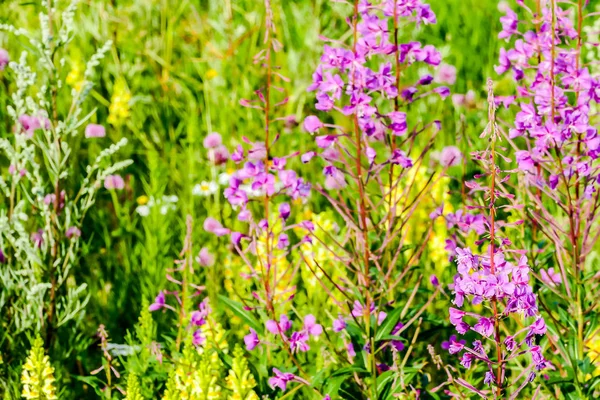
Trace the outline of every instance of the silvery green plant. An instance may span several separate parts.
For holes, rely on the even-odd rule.
[[[94,71],[111,47],[110,42],[101,47],[87,64],[83,83],[77,91],[63,84],[64,55],[74,35],[77,0],[72,0],[62,12],[54,7],[51,0],[43,0],[43,12],[39,14],[40,32],[31,32],[8,25],[0,25],[0,34],[4,33],[12,40],[24,43],[29,52],[24,52],[7,66],[5,76],[12,84],[11,103],[4,115],[9,118],[12,132],[0,132],[0,156],[3,165],[0,180],[0,348],[5,363],[0,363],[0,394],[13,392],[18,383],[10,378],[16,376],[8,368],[22,364],[32,339],[40,333],[51,358],[56,361],[68,359],[87,343],[76,339],[89,297],[85,283],[76,282],[74,271],[81,266],[78,262],[82,249],[81,238],[85,216],[94,203],[102,182],[107,189],[112,188],[105,181],[129,165],[131,161],[112,162],[114,156],[128,141],[123,139],[102,149],[90,165],[80,170],[77,155],[87,148],[86,142],[94,140],[106,145],[105,131],[102,126],[88,123],[95,110],[85,115],[83,105],[93,86]],[[85,140],[81,138],[85,127]]]

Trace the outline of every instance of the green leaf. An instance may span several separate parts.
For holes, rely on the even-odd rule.
[[[218,295],[219,300],[226,304],[231,311],[247,323],[247,325],[257,331],[262,331],[261,325],[254,317],[251,313],[244,309],[241,303],[237,302],[226,297],[222,295]]]

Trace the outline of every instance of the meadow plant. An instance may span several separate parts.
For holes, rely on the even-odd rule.
[[[521,180],[515,189],[525,204],[524,213],[530,223],[523,236],[539,283],[539,301],[546,311],[550,334],[551,361],[556,370],[549,380],[568,378],[560,386],[563,393],[575,392],[579,396],[589,396],[594,385],[589,381],[595,368],[586,355],[586,345],[597,333],[598,302],[597,298],[597,244],[600,233],[598,218],[600,206],[600,193],[598,189],[600,138],[597,131],[597,104],[600,100],[600,80],[595,62],[586,63],[586,47],[593,47],[589,54],[593,56],[595,43],[586,40],[584,28],[586,21],[592,22],[596,13],[588,13],[588,2],[580,1],[564,4],[551,0],[537,3],[533,10],[520,1],[518,13],[506,5],[499,37],[512,43],[508,50],[502,49],[496,71],[500,74],[511,72],[517,91],[512,94],[517,112],[514,123],[507,124],[509,129],[504,135],[514,149]]]
[[[510,172],[499,167],[498,159],[504,157],[497,149],[497,143],[501,138],[496,122],[496,108],[491,79],[488,84],[489,122],[481,137],[488,139],[489,144],[485,150],[473,153],[473,158],[479,162],[484,171],[476,177],[486,179],[488,183],[473,181],[466,182],[474,204],[465,204],[467,210],[477,210],[478,214],[460,211],[446,215],[447,224],[457,232],[449,241],[448,249],[456,260],[457,270],[452,287],[454,307],[449,308],[450,322],[461,336],[471,331],[478,335],[471,346],[455,338],[450,340],[448,351],[452,354],[461,353],[461,365],[468,369],[479,364],[483,380],[475,374],[471,375],[475,380],[469,382],[461,378],[453,379],[456,383],[485,398],[517,398],[527,383],[535,380],[536,372],[546,368],[543,350],[536,342],[537,337],[545,334],[547,329],[544,320],[539,313],[537,302],[530,283],[530,268],[524,250],[514,248],[509,229],[519,226],[523,221],[506,222],[499,217],[499,210],[504,211],[516,207],[512,203],[513,195],[504,189],[502,183],[510,179]],[[473,230],[479,238],[474,242],[478,247],[487,244],[482,254],[472,253],[469,236]],[[525,365],[512,374],[511,364],[522,362],[519,358],[525,358]],[[466,310],[465,300],[470,302],[475,311]],[[489,392],[476,382],[491,386]],[[483,193],[483,198],[474,196],[478,193]]]
[[[71,1],[64,10],[58,12],[51,1],[43,1],[43,12],[39,13],[40,32],[30,31],[3,24],[0,29],[16,42],[21,40],[31,53],[25,52],[12,58],[4,72],[11,83],[11,102],[6,112],[11,121],[12,132],[5,132],[0,141],[5,166],[0,182],[3,199],[0,214],[0,249],[2,256],[0,265],[2,332],[0,346],[6,363],[1,366],[2,385],[0,393],[10,393],[18,381],[13,380],[11,368],[22,365],[31,341],[36,358],[41,353],[40,339],[32,340],[40,334],[52,360],[63,363],[84,347],[88,341],[75,340],[81,333],[81,323],[89,297],[85,283],[76,283],[74,272],[79,266],[81,251],[81,235],[85,234],[84,219],[94,202],[103,181],[128,165],[129,161],[113,163],[111,159],[128,141],[123,139],[90,156],[94,162],[81,171],[76,162],[78,152],[87,150],[86,141],[97,138],[82,139],[85,131],[99,129],[86,127],[94,113],[84,115],[82,106],[93,86],[94,71],[110,47],[110,42],[100,48],[87,64],[82,88],[69,91],[63,84],[63,56],[72,40],[77,1]],[[33,393],[31,377],[24,374],[21,384],[29,386],[29,392]],[[3,67],[8,58],[3,51]],[[58,370],[57,375],[63,376],[66,370]]]
[[[433,46],[414,41],[402,43],[401,32],[436,23],[436,17],[429,5],[416,1],[409,2],[389,1],[375,2],[357,1],[346,5],[352,13],[347,21],[350,28],[349,43],[327,38],[323,53],[309,90],[316,91],[316,109],[331,115],[326,117],[310,116],[304,120],[304,129],[315,136],[317,149],[302,156],[304,163],[316,156],[323,164],[324,184],[316,184],[316,189],[331,205],[345,225],[339,241],[328,244],[327,250],[345,266],[348,278],[340,282],[327,281],[328,290],[342,295],[336,302],[339,316],[333,323],[333,330],[342,336],[352,368],[361,368],[360,373],[348,373],[347,378],[355,381],[365,395],[375,398],[380,394],[418,393],[408,383],[422,364],[416,360],[406,369],[413,343],[417,340],[422,321],[420,317],[440,291],[437,284],[430,289],[421,289],[423,274],[417,269],[433,230],[433,223],[427,223],[422,231],[417,227],[423,200],[442,177],[423,167],[441,125],[439,121],[425,121],[407,110],[434,95],[445,99],[450,93],[448,86],[440,86],[438,82],[453,83],[456,77],[454,67],[441,64],[441,55]],[[439,160],[444,169],[453,166],[456,155],[447,150]]]

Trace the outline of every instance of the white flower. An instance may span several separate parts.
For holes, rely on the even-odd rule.
[[[218,189],[218,185],[217,183],[213,181],[209,182],[204,181],[199,184],[195,185],[192,191],[192,194],[196,196],[209,196],[216,193]]]
[[[226,172],[222,172],[224,173],[219,174],[218,180],[220,185],[229,185],[230,179],[232,175]]]
[[[145,217],[149,215],[150,211],[150,207],[149,207],[146,205],[141,205],[136,208],[136,211],[140,216]]]

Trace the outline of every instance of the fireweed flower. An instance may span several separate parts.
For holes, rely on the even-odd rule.
[[[535,345],[535,336],[542,336],[547,332],[543,318],[539,316],[536,298],[529,281],[529,265],[527,257],[521,256],[516,258],[512,255],[520,253],[509,249],[511,241],[503,237],[502,222],[496,219],[497,202],[510,200],[510,197],[500,192],[499,188],[505,180],[503,174],[509,173],[500,169],[495,161],[497,156],[495,145],[499,135],[495,120],[495,104],[490,80],[488,101],[489,109],[489,123],[483,135],[490,137],[490,144],[486,150],[474,153],[474,158],[481,162],[490,181],[490,187],[477,184],[489,199],[489,215],[480,215],[483,223],[475,228],[468,222],[467,214],[460,212],[446,215],[449,227],[453,227],[457,234],[457,240],[462,241],[475,229],[476,234],[485,237],[480,242],[488,242],[487,253],[478,255],[473,253],[470,248],[457,246],[453,250],[458,273],[454,276],[453,292],[454,296],[453,302],[458,308],[450,307],[449,312],[450,322],[461,335],[471,331],[478,333],[481,337],[491,339],[495,344],[496,352],[488,352],[480,341],[475,341],[471,348],[465,343],[451,342],[448,347],[451,354],[462,353],[461,364],[466,368],[470,368],[477,353],[477,361],[487,364],[487,371],[484,377],[484,384],[495,384],[495,397],[502,396],[509,386],[515,386],[513,397],[522,389],[529,379],[529,375],[520,376],[522,384],[511,380],[512,384],[508,384],[506,365],[515,356],[529,353],[533,360],[533,367],[538,370],[544,369],[546,363],[541,353],[541,348]],[[526,326],[503,339],[500,324],[508,324],[511,317],[520,320],[518,324]],[[469,302],[473,306],[484,304],[490,314],[486,315],[460,310],[467,307]],[[476,388],[460,384],[478,393]],[[470,183],[469,187],[475,187],[475,183]],[[525,336],[524,340],[515,338]]]
[[[252,351],[257,346],[261,343],[256,332],[254,329],[250,328],[250,332],[248,335],[244,336],[244,342],[248,351]]]
[[[525,213],[534,227],[530,232],[534,242],[550,238],[550,244],[535,257],[550,256],[561,261],[551,270],[538,270],[542,285],[539,297],[566,310],[575,323],[559,320],[547,320],[553,324],[560,345],[565,346],[573,337],[576,341],[576,353],[568,358],[563,354],[557,354],[556,364],[569,364],[576,372],[569,382],[581,391],[586,378],[573,360],[584,360],[585,327],[598,316],[596,312],[589,314],[582,311],[597,300],[589,289],[591,275],[586,273],[590,252],[597,242],[598,236],[590,233],[598,228],[597,223],[589,223],[598,213],[600,137],[597,128],[598,103],[600,99],[600,73],[595,62],[584,62],[584,55],[593,58],[597,50],[588,53],[583,47],[597,47],[597,32],[586,38],[585,33],[596,30],[592,26],[584,27],[588,22],[597,24],[597,18],[592,18],[586,2],[578,2],[579,7],[568,7],[557,1],[542,2],[539,11],[535,13],[521,2],[516,3],[521,9],[518,14],[527,17],[517,22],[516,13],[506,6],[501,37],[507,40],[506,48],[501,51],[497,73],[502,74],[510,72],[517,86],[517,99],[511,107],[516,113],[515,122],[509,125],[508,136],[511,144],[517,151],[516,165],[520,173],[519,190],[526,201],[525,207],[538,209],[533,213]]]
[[[273,377],[269,378],[268,382],[269,386],[273,389],[276,387],[283,391],[286,391],[288,383],[295,380],[296,376],[291,373],[286,373],[282,372],[276,368],[273,368],[273,373],[275,374]]]

